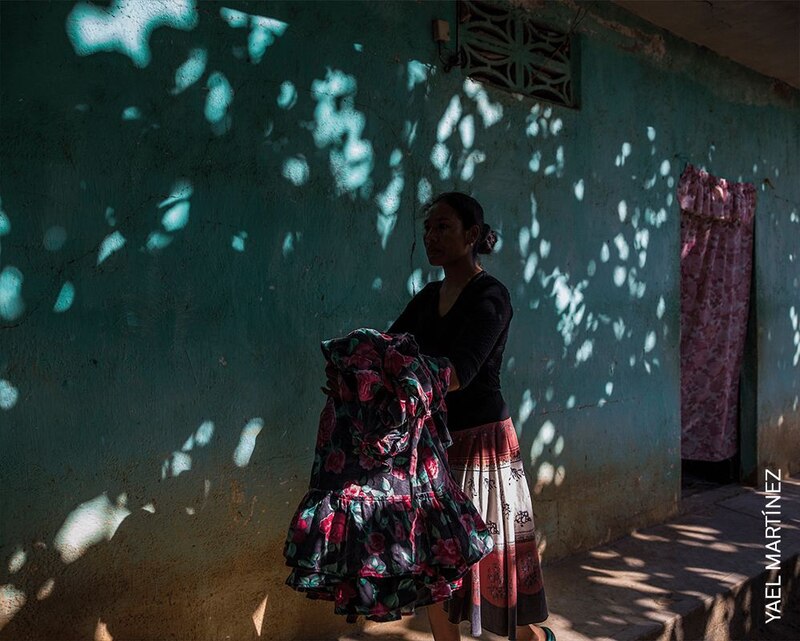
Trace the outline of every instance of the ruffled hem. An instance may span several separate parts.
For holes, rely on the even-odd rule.
[[[376,578],[346,578],[295,568],[287,579],[286,584],[310,598],[334,602],[334,614],[345,615],[352,621],[357,616],[364,616],[368,619],[378,622],[394,621],[414,613],[415,609],[450,599],[462,584],[462,579],[447,582],[441,577],[433,577],[416,575]]]
[[[365,495],[359,497],[345,496],[340,493],[311,490],[303,498],[290,525],[284,548],[284,555],[288,566],[341,581],[346,578],[386,579],[412,575],[439,577],[448,582],[457,580],[493,549],[493,540],[480,517],[471,508],[469,501],[458,502],[447,494],[424,493],[411,496],[394,496],[379,498]]]
[[[315,490],[306,495],[290,527],[284,552],[287,565],[294,567],[285,584],[311,598],[335,601],[334,613],[352,618],[359,615],[380,622],[396,620],[420,607],[450,599],[471,567],[493,549],[493,540],[478,516],[475,520],[473,512],[446,496],[431,494],[415,495],[413,503],[410,496],[357,499]]]

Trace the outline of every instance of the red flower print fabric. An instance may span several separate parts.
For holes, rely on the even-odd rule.
[[[451,477],[445,450],[452,442],[446,427],[445,397],[451,372],[449,360],[419,355],[418,346],[410,334],[390,335],[369,329],[359,329],[344,337],[322,342],[328,376],[337,380],[337,394],[328,398],[321,414],[309,489],[300,503],[291,522],[284,547],[285,563],[293,568],[285,583],[312,598],[334,601],[334,611],[353,620],[358,614],[377,621],[391,621],[413,612],[415,608],[450,598],[472,566],[493,550],[492,537],[473,504]]]

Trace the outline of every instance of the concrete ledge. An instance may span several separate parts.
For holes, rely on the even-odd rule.
[[[766,571],[764,518],[765,496],[751,488],[728,486],[696,495],[683,502],[680,515],[671,522],[637,531],[607,545],[560,560],[544,568],[545,584],[552,613],[547,623],[562,641],[669,641],[674,640],[733,641],[739,639],[800,639],[800,627],[793,618],[766,623],[764,584],[780,576],[782,610],[800,605],[800,476],[781,483],[781,570]],[[431,636],[424,612],[406,620],[390,624],[368,624],[363,631],[340,637],[342,641],[373,638],[394,641],[429,641]],[[467,624],[462,624],[463,638],[469,638]],[[485,633],[482,637],[493,641],[500,637]]]

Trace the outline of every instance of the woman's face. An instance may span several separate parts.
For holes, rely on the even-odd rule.
[[[478,229],[477,225],[465,231],[460,218],[451,206],[443,202],[438,202],[430,209],[424,224],[424,242],[428,260],[432,266],[443,266],[461,260],[466,256],[472,257],[473,244],[477,238]]]

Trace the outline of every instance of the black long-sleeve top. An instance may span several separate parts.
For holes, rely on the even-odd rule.
[[[451,308],[443,317],[438,310],[441,281],[427,284],[409,303],[398,319],[389,327],[388,333],[412,333],[424,355],[445,356],[451,361],[459,379],[460,388],[447,394],[448,429],[455,431],[509,418],[509,410],[501,392],[500,371],[510,323],[513,313],[509,293],[501,282],[482,270],[464,288]]]

